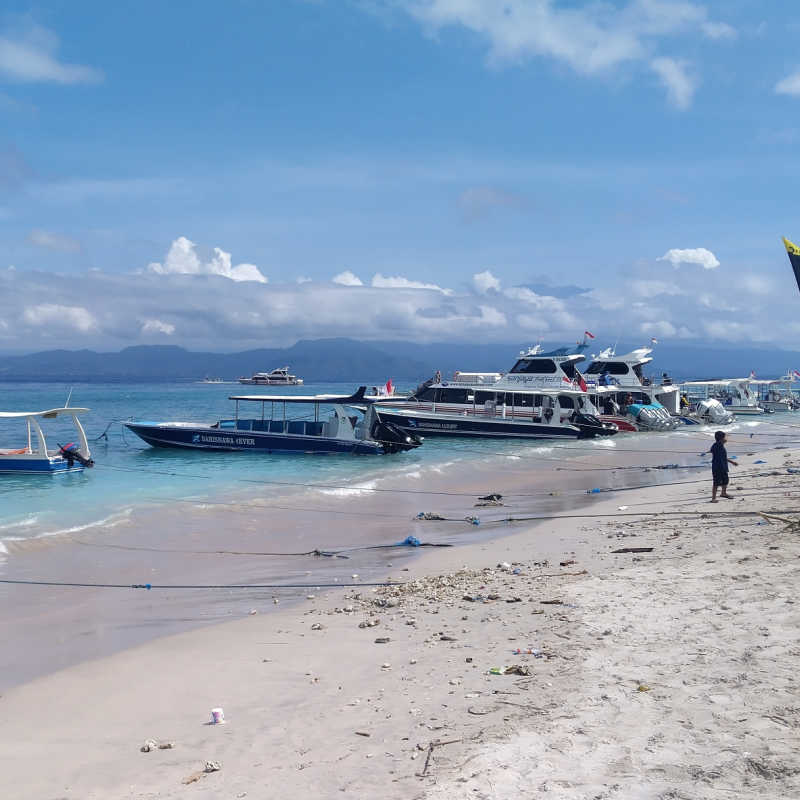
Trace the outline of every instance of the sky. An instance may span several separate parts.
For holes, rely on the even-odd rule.
[[[81,347],[109,351],[146,343],[228,351],[334,336],[416,342],[572,342],[589,329],[600,341],[629,340],[772,346],[800,350],[800,297],[780,237],[799,240],[800,55],[792,44],[800,34],[800,6],[793,0],[605,0],[243,0],[129,4],[72,0],[4,1],[0,18],[0,353]]]

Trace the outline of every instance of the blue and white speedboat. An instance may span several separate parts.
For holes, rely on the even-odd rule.
[[[389,454],[413,449],[422,443],[421,438],[403,431],[395,425],[382,419],[373,404],[365,398],[365,386],[352,395],[247,395],[230,397],[235,403],[235,417],[208,424],[185,422],[128,421],[123,424],[151,446],[216,451],[247,451],[264,453],[345,454]],[[310,413],[301,419],[287,415],[287,408],[303,404],[313,407],[313,420]],[[261,405],[257,416],[240,416],[241,403]]]
[[[25,421],[27,429],[27,437],[24,446],[16,448],[0,448],[0,473],[23,474],[47,474],[82,471],[85,467],[92,467],[93,463],[85,432],[78,418],[79,414],[87,413],[89,409],[64,407],[44,411],[32,412],[0,412],[0,423],[7,421]],[[52,420],[62,416],[72,417],[78,442],[59,445],[57,449],[49,449],[42,425],[42,420]]]

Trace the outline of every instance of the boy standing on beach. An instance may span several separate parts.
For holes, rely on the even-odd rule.
[[[728,464],[737,465],[737,463],[727,457],[727,452],[725,447],[726,439],[726,433],[718,430],[715,434],[715,442],[711,447],[710,451],[712,455],[712,468],[713,486],[711,503],[717,503],[717,489],[721,488],[720,496],[727,499],[733,499],[727,492],[727,488],[729,481],[728,468]]]

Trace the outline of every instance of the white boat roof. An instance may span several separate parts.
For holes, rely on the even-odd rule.
[[[320,395],[241,395],[229,396],[230,400],[238,401],[267,402],[304,403],[325,403],[330,404],[343,403],[341,404],[363,403],[365,399],[364,396],[359,397],[352,395],[318,394]]]
[[[0,418],[10,419],[13,418],[28,418],[32,417],[47,418],[51,418],[66,414],[70,415],[77,414],[88,413],[90,409],[86,408],[70,407],[63,407],[44,411],[12,412],[0,412]]]
[[[701,386],[705,385],[718,386],[724,386],[733,383],[744,382],[748,383],[751,382],[751,378],[731,378],[729,379],[697,380],[693,381],[685,381],[680,385],[687,386]]]

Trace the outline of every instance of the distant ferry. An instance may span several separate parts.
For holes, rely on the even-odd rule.
[[[255,373],[250,377],[242,377],[238,378],[239,383],[249,385],[279,385],[286,386],[303,384],[303,379],[289,373],[289,366],[277,368],[269,372],[261,372]]]

